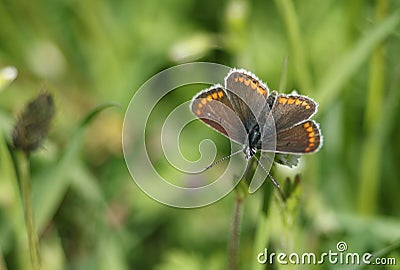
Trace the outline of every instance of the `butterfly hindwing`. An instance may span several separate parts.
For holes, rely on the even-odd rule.
[[[301,153],[299,154],[309,153],[317,151],[320,147],[322,143],[322,139],[320,129],[318,125],[312,120],[307,120],[288,129],[277,131],[276,138],[276,151],[282,153]]]

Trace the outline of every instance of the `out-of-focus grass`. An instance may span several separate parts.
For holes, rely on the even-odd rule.
[[[400,186],[399,175],[400,147],[398,118],[400,114],[400,56],[398,52],[400,45],[400,3],[394,0],[360,1],[246,1],[242,0],[206,1],[169,0],[165,1],[125,1],[118,3],[110,1],[1,1],[0,6],[0,68],[13,65],[18,71],[18,79],[0,90],[0,253],[8,269],[28,269],[29,259],[18,180],[13,163],[13,151],[9,146],[13,120],[24,103],[42,89],[54,92],[57,111],[50,135],[43,148],[31,157],[34,194],[34,212],[40,240],[43,269],[200,269],[225,269],[227,260],[227,248],[234,197],[230,195],[217,203],[200,209],[184,210],[165,207],[147,197],[131,180],[123,159],[120,144],[123,109],[104,110],[85,130],[75,130],[79,123],[98,103],[117,102],[126,107],[135,90],[151,76],[163,69],[188,60],[212,61],[231,66],[246,68],[268,83],[271,90],[286,85],[281,91],[289,92],[294,89],[315,99],[320,105],[316,118],[321,125],[325,143],[320,153],[302,158],[301,173],[301,198],[294,213],[284,216],[290,210],[278,207],[275,196],[258,193],[247,197],[244,203],[239,263],[242,269],[263,269],[255,262],[263,246],[275,251],[324,252],[335,250],[337,241],[346,241],[351,252],[377,252],[400,240],[400,209],[397,202]],[[182,140],[183,153],[198,152],[191,140],[213,132],[205,126],[185,131]],[[273,172],[279,182],[295,173],[279,167]],[[399,247],[395,245],[384,255],[400,258]],[[161,162],[158,169],[166,174],[173,169]],[[314,266],[306,269],[334,269],[334,265]],[[222,147],[228,145],[222,136],[216,136]],[[183,97],[189,99],[197,89]],[[292,217],[294,224],[284,223]]]

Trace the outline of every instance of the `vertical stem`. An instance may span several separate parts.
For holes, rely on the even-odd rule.
[[[379,136],[380,118],[382,114],[382,103],[385,86],[385,64],[384,47],[382,43],[375,48],[372,54],[370,65],[369,87],[368,91],[366,108],[364,118],[364,125],[367,136],[362,145],[362,156],[360,170],[360,177],[359,181],[360,185],[358,197],[358,209],[361,214],[371,214],[375,212],[376,208],[379,189],[380,160],[382,153],[382,147],[379,140]],[[376,21],[379,22],[383,20],[387,14],[388,6],[387,0],[378,0],[376,5],[375,16]]]
[[[380,111],[376,110],[382,110],[382,104],[385,86],[385,70],[386,66],[385,64],[386,60],[385,53],[385,48],[382,42],[376,47],[372,53],[370,65],[369,78],[369,87],[368,91],[366,108],[364,118],[364,126],[368,132],[374,129],[379,121]],[[375,13],[375,21],[379,23],[384,20],[388,10],[388,4],[387,0],[378,0],[377,3]]]
[[[273,193],[276,187],[271,184],[272,183],[268,183],[259,188],[263,195],[262,198],[262,203],[261,212],[258,216],[258,220],[257,222],[254,240],[253,251],[253,255],[258,254],[265,251],[263,250],[268,247],[271,238],[270,223],[268,222],[268,218],[271,200],[271,196]],[[264,264],[260,264],[257,259],[253,259],[251,265],[250,270],[257,270],[266,269]]]
[[[234,270],[238,269],[237,264],[238,266],[238,255],[240,240],[240,231],[241,227],[243,199],[241,195],[237,192],[236,197],[233,216],[232,227],[230,243],[229,250],[229,268],[230,270]]]
[[[298,19],[295,7],[293,1],[289,0],[274,0],[280,14],[284,21],[291,49],[293,56],[293,62],[298,80],[300,84],[301,90],[307,94],[312,88],[312,84],[311,75],[308,67],[306,53],[303,42]]]
[[[231,233],[229,246],[228,269],[233,270],[238,270],[238,255],[240,243],[240,236],[242,216],[243,205],[243,201],[245,197],[248,192],[248,185],[255,171],[256,167],[254,166],[255,162],[255,158],[251,158],[248,163],[245,171],[241,180],[235,190],[236,195],[233,215],[232,222]]]
[[[288,59],[286,56],[283,60],[282,64],[281,73],[280,81],[278,90],[280,91],[278,92],[284,92],[286,88],[287,76]]]
[[[24,212],[27,231],[28,237],[29,249],[31,258],[32,270],[40,270],[39,263],[38,240],[33,220],[32,206],[31,195],[30,176],[29,153],[21,153],[19,160],[20,168],[21,188],[24,208]]]
[[[363,5],[363,0],[351,0],[353,1],[348,1],[348,7],[346,10],[347,14],[346,19],[347,23],[346,24],[346,30],[347,42],[347,47],[351,47],[356,41],[359,35],[360,30],[359,32],[358,23],[361,17],[362,19]]]
[[[1,247],[0,248],[0,270],[7,270],[6,265],[4,261],[3,254]]]

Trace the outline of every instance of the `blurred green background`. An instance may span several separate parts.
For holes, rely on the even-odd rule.
[[[147,197],[133,182],[126,168],[121,149],[121,132],[124,112],[135,91],[154,74],[176,64],[194,61],[209,61],[252,71],[272,88],[288,93],[295,89],[300,93],[310,96],[320,104],[319,111],[314,118],[320,123],[325,146],[316,154],[302,158],[301,167],[292,171],[278,166],[273,172],[279,183],[299,172],[302,178],[298,198],[283,206],[274,196],[264,196],[261,191],[247,197],[244,204],[238,269],[347,269],[351,267],[330,264],[298,266],[288,265],[258,265],[256,255],[267,247],[276,252],[335,252],[338,241],[346,241],[350,252],[369,252],[385,257],[397,258],[397,266],[379,266],[379,269],[399,269],[400,261],[400,139],[400,52],[400,2],[395,0],[360,1],[332,0],[289,1],[201,0],[131,1],[14,1],[0,0],[0,69],[12,65],[18,69],[18,78],[0,91],[0,269],[30,269],[28,247],[11,140],[12,127],[16,118],[26,102],[42,91],[54,93],[57,111],[49,137],[42,148],[31,156],[33,204],[43,269],[226,269],[235,192],[209,207],[187,210],[171,208],[160,204]],[[229,146],[226,140],[208,128],[199,125],[194,131],[186,130],[188,140],[192,136],[211,135],[224,147]],[[109,108],[96,115],[90,123],[81,123],[87,114],[98,106],[110,102],[120,103],[121,107]],[[171,168],[161,162],[159,170],[168,172]],[[200,87],[185,95],[187,101]],[[374,267],[359,266],[359,269],[378,269]],[[175,94],[169,99],[181,101]]]

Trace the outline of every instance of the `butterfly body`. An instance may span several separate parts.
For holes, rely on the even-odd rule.
[[[258,124],[257,124],[249,131],[248,135],[248,139],[247,144],[244,145],[243,151],[245,155],[246,160],[250,159],[253,155],[254,156],[257,151],[257,145],[260,143],[261,135],[260,129]]]

